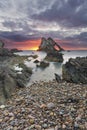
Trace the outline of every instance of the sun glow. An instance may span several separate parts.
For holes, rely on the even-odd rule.
[[[38,50],[38,47],[31,47],[30,50]]]

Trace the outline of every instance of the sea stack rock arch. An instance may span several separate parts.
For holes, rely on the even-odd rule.
[[[41,45],[40,43],[39,50],[42,51],[48,52],[59,51],[64,51],[64,49],[59,45],[57,44],[59,43],[57,43],[50,37],[47,39],[43,37],[41,40]],[[57,47],[58,49],[59,50],[56,49]]]
[[[50,37],[47,39],[43,37],[41,40],[41,43],[39,47],[39,51],[45,51],[47,53],[47,57],[46,55],[45,60],[55,62],[63,62],[63,57],[62,53],[58,53],[61,51],[64,51],[64,49],[59,45]],[[58,49],[57,50],[57,48],[58,48]]]

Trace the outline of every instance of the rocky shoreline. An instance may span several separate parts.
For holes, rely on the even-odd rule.
[[[13,93],[17,87],[25,87],[27,82],[28,82],[32,73],[32,69],[27,67],[24,63],[24,59],[25,60],[29,57],[25,56],[20,56],[13,54],[14,53],[5,48],[0,48],[0,105],[5,103],[5,101],[9,98],[11,98],[12,91]],[[20,71],[18,70],[16,70],[16,68],[20,69]]]
[[[87,75],[86,71],[87,65],[87,57],[72,59],[70,59],[67,63],[63,65],[63,79],[59,79],[61,78],[56,74],[55,73],[56,79],[56,80],[45,82],[42,81],[33,83],[30,87],[26,87],[26,82],[30,80],[29,79],[33,71],[24,64],[24,60],[28,58],[27,56],[18,56],[13,54],[13,51],[17,51],[18,50],[13,50],[12,52],[5,48],[3,48],[4,44],[1,44],[0,53],[0,130],[86,130],[87,128]],[[49,62],[42,62],[41,60],[39,68],[40,67],[45,67],[49,66]],[[60,55],[60,60],[62,53],[61,56],[59,52],[58,51],[58,55],[56,55],[55,50],[53,54],[50,53],[49,58],[52,57],[52,58],[56,56]],[[52,39],[48,39],[46,42],[50,44],[54,41]],[[20,72],[19,70],[15,70],[15,68],[18,68],[19,66]],[[36,59],[37,55],[33,56],[33,58]],[[40,61],[36,60],[35,64]],[[55,46],[55,41],[54,44]]]
[[[29,87],[16,90],[16,93],[13,93],[12,99],[8,101],[5,105],[0,106],[0,129],[7,130],[86,130],[87,128],[87,84],[79,84],[69,83],[65,82],[59,83],[54,80],[52,81],[46,82],[42,82],[42,81],[38,83],[39,82],[34,83]]]

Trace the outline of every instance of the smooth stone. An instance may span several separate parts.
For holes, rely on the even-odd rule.
[[[33,118],[29,120],[30,124],[34,124],[34,120],[35,121]]]
[[[74,124],[74,129],[77,130],[79,127],[79,125],[76,121]]]
[[[14,130],[18,130],[18,128],[16,126],[12,129]]]
[[[65,123],[64,125],[63,123],[62,128],[65,129],[66,127]]]
[[[48,126],[45,122],[42,126],[44,129],[48,127]]]
[[[51,102],[47,104],[47,108],[50,109],[51,109],[55,108],[55,104]]]
[[[43,104],[39,107],[42,109],[43,109],[47,108],[46,104]]]
[[[1,105],[0,108],[3,109],[5,108],[5,105]]]
[[[3,119],[0,119],[0,123],[2,123]]]
[[[41,130],[41,126],[39,125],[35,125],[35,127],[37,130]]]
[[[11,112],[10,114],[9,112],[9,116],[12,117],[15,115]]]

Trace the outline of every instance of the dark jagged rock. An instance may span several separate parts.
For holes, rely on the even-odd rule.
[[[29,68],[25,65],[21,64],[22,69],[23,69],[21,73],[20,74],[16,72],[18,71],[12,69],[7,66],[2,66],[4,65],[0,66],[0,104],[3,104],[6,100],[6,99],[10,98],[16,87],[25,87],[28,80],[29,80],[32,73],[31,69]]]
[[[22,68],[22,70],[19,74],[15,69],[14,71],[13,67],[15,63],[16,62],[12,62],[14,63],[11,65],[11,61],[14,61],[14,58],[15,58],[18,63],[18,60],[20,59],[17,59],[22,57],[20,55],[19,57],[13,54],[14,51],[11,51],[5,48],[2,47],[4,47],[4,43],[2,41],[0,44],[0,104],[2,104],[6,101],[5,100],[11,96],[12,92],[14,92],[16,86],[21,87],[25,87],[28,80],[29,80],[32,73],[32,70],[22,63],[18,64],[20,65],[18,66]]]
[[[40,52],[41,51],[50,52],[58,51],[56,48],[60,49],[59,50],[59,51],[63,51],[64,49],[57,44],[52,38],[47,38],[49,39],[42,38],[41,43],[39,47]]]
[[[57,47],[59,51],[64,51],[64,49],[57,43],[50,37],[47,39],[51,44],[52,45],[53,43],[53,47],[56,49]]]
[[[40,61],[39,60],[35,60],[34,63],[39,63]]]
[[[0,48],[3,48],[4,47],[4,43],[1,39],[0,41]]]
[[[55,62],[63,62],[63,57],[62,53],[60,53],[56,51],[52,52],[47,53],[47,57],[46,55],[45,60]]]
[[[37,65],[37,67],[46,68],[48,65],[49,67],[49,62],[43,61],[41,61],[40,64]]]
[[[62,81],[61,77],[57,74],[55,72],[55,78],[58,83],[60,83]]]
[[[62,70],[62,76],[65,81],[77,83],[82,83],[87,84],[87,57],[84,57],[80,58],[82,57],[78,57],[75,59],[69,59],[69,61],[65,64],[63,65]]]
[[[6,60],[9,60],[11,57],[16,56],[14,54],[7,49],[5,48],[0,48],[0,62],[2,62]]]
[[[0,48],[0,56],[13,56],[13,53],[7,49],[5,48]]]
[[[15,48],[14,48],[9,51],[13,53],[20,52],[23,50],[19,50]]]
[[[47,57],[46,55],[45,60],[49,61],[58,62],[63,62],[63,57],[61,53],[59,53],[59,51],[63,51],[64,49],[59,46],[52,38],[47,38],[49,39],[42,38],[41,43],[39,47],[40,52],[41,51],[43,51],[47,52]],[[58,51],[57,49],[58,47]]]
[[[8,99],[11,95],[14,90],[15,90],[16,84],[15,80],[12,78],[13,73],[7,66],[5,67],[0,67],[0,104],[4,103],[6,99]]]

